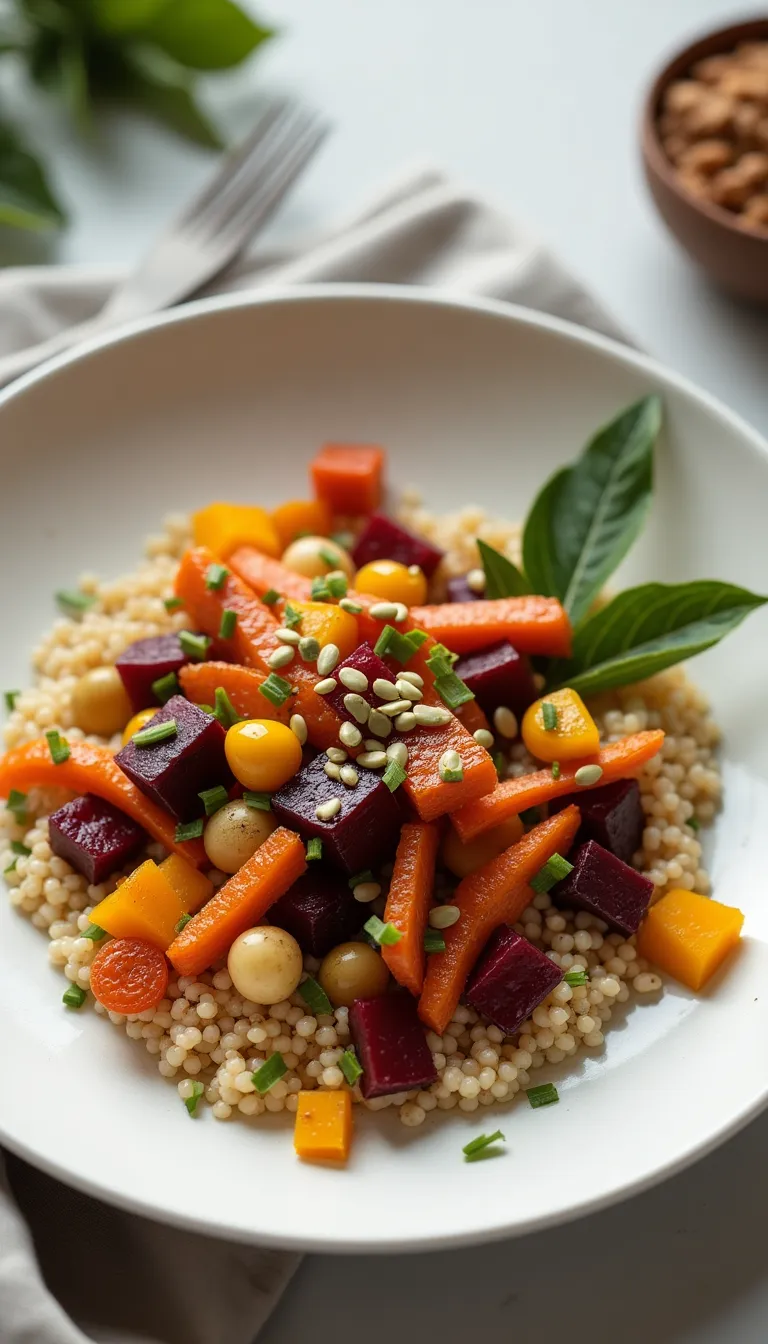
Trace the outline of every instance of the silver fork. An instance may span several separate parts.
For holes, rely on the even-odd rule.
[[[132,273],[115,290],[96,317],[67,329],[35,347],[0,358],[0,385],[75,344],[123,323],[172,306],[193,294],[227,267],[266,222],[329,132],[326,122],[294,101],[273,101],[243,143],[224,158],[213,178],[160,238]]]

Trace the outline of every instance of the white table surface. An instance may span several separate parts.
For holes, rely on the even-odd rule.
[[[647,200],[639,171],[636,126],[642,90],[664,53],[700,30],[743,17],[742,5],[715,0],[265,0],[257,9],[284,29],[283,38],[232,80],[208,82],[209,101],[235,133],[248,125],[259,96],[278,90],[297,91],[331,115],[336,132],[270,232],[291,237],[350,208],[409,159],[434,161],[526,219],[602,298],[639,343],[719,396],[768,433],[768,314],[741,308],[708,288],[667,236]],[[464,1252],[381,1259],[313,1257],[305,1265],[261,1338],[266,1344],[332,1334],[337,1344],[389,1344],[429,1335],[446,1340],[533,1341],[556,1325],[576,1344],[607,1337],[625,1344],[763,1344],[768,1334],[768,1270],[764,1247],[768,1116],[697,1167],[623,1206],[552,1232]],[[209,170],[210,158],[145,124],[112,121],[90,146],[76,145],[54,111],[35,105],[27,109],[28,134],[44,143],[74,217],[70,231],[51,245],[2,240],[0,259],[129,263]],[[563,1183],[580,1153],[577,1134],[570,1154],[560,1156]],[[644,1118],[642,1123],[663,1124],[663,1115]]]

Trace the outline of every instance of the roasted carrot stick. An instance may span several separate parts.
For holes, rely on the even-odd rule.
[[[236,548],[228,559],[228,566],[260,597],[269,591],[277,592],[281,598],[300,600],[311,600],[311,580],[289,569],[280,562],[258,551],[250,545]],[[276,605],[275,612],[281,609]]]
[[[164,954],[153,944],[137,938],[119,938],[110,941],[98,951],[91,965],[90,987],[96,999],[109,1011],[127,1015],[139,1013],[155,1007],[164,998],[168,980],[168,967]]]
[[[306,861],[304,845],[298,835],[281,826],[273,832],[244,864],[185,926],[168,948],[167,955],[180,975],[196,975],[226,955],[231,945],[238,936],[260,920],[269,908],[306,870]]]
[[[112,753],[105,747],[79,741],[69,742],[69,758],[57,766],[53,762],[46,739],[38,739],[13,749],[0,758],[0,797],[8,797],[11,789],[23,791],[35,786],[60,787],[76,794],[93,793],[116,806],[146,829],[152,837],[199,868],[208,865],[202,840],[175,842],[176,822],[170,815],[150,800],[132,783],[115,762]]]
[[[444,931],[445,952],[430,954],[418,1011],[422,1020],[438,1034],[443,1034],[452,1018],[468,976],[491,933],[503,923],[514,924],[531,900],[530,881],[554,853],[566,854],[580,825],[579,808],[571,806],[532,829],[516,844],[463,880],[451,900],[461,911],[460,920]]]
[[[195,703],[213,706],[217,689],[223,687],[238,714],[245,718],[274,720],[287,724],[290,717],[289,701],[281,706],[276,706],[260,693],[260,687],[266,679],[266,673],[238,664],[213,661],[186,664],[178,674],[182,689],[186,697]]]
[[[396,944],[382,947],[382,956],[395,979],[415,996],[419,995],[423,985],[425,962],[424,936],[432,899],[439,830],[434,824],[414,823],[402,827],[383,920],[393,924],[403,936]]]
[[[501,782],[493,792],[453,814],[451,819],[461,839],[466,842],[487,830],[528,809],[584,788],[596,787],[636,775],[647,761],[657,754],[664,742],[664,731],[651,730],[633,734],[606,746],[595,756],[583,761],[563,762],[558,780],[553,778],[551,768]],[[578,785],[575,781],[577,770],[587,765],[599,765],[603,773],[591,784]]]
[[[538,596],[524,596],[462,603],[449,603],[411,608],[410,615],[415,624],[456,653],[467,653],[486,647],[499,639],[509,639],[520,652],[565,657],[570,654],[571,626],[565,611],[556,599]]]

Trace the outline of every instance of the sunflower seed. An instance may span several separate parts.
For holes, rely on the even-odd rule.
[[[338,607],[349,614],[357,615],[363,611],[363,606],[346,597],[339,600]]]
[[[405,733],[414,729],[417,725],[417,721],[412,711],[403,711],[396,719],[394,723],[395,728],[398,732]]]
[[[276,670],[285,667],[293,661],[295,651],[292,647],[284,646],[275,650],[268,658],[268,666],[272,669]]]
[[[432,928],[439,929],[445,929],[451,927],[460,919],[461,913],[460,909],[455,905],[445,905],[435,907],[430,911],[429,918],[429,923]]]
[[[328,695],[337,689],[337,683],[332,677],[328,677],[315,684],[314,689],[317,694],[322,695]]]
[[[350,693],[344,696],[343,701],[344,706],[347,710],[359,724],[365,724],[368,720],[370,712],[370,707],[367,701],[360,695],[356,693]]]
[[[402,678],[398,678],[396,684],[396,688],[402,698],[412,702],[420,701],[424,697],[421,689],[410,682]]]
[[[321,676],[326,677],[333,671],[339,661],[340,653],[339,647],[332,643],[328,643],[322,647],[317,659],[317,671]]]
[[[366,882],[357,884],[353,890],[354,899],[359,902],[364,903],[368,903],[376,899],[381,893],[382,888],[380,884],[376,882]]]
[[[364,745],[366,752],[379,751],[382,749],[382,744],[380,740],[376,738],[370,738],[365,740]]]
[[[484,571],[478,567],[469,571],[466,576],[466,581],[467,585],[473,593],[480,594],[484,593],[486,588],[486,577]]]
[[[351,765],[348,764],[341,767],[340,776],[342,782],[346,786],[350,788],[356,787],[359,781],[359,776],[357,770]]]
[[[406,744],[398,741],[389,745],[386,749],[386,754],[388,759],[397,763],[404,770],[408,760],[408,750]]]
[[[306,743],[308,735],[307,725],[305,720],[301,714],[295,714],[290,717],[289,724],[290,728],[302,746]]]
[[[395,717],[403,712],[411,710],[411,703],[409,699],[404,699],[382,706],[379,712],[389,718]]]
[[[447,710],[439,707],[420,704],[416,703],[413,707],[412,712],[417,723],[424,726],[439,726],[444,725],[452,719],[453,715]]]
[[[513,739],[517,737],[519,729],[517,717],[507,706],[499,706],[495,711],[493,717],[494,726],[499,734],[508,739]]]
[[[344,667],[337,673],[339,681],[351,691],[359,693],[363,693],[368,690],[368,678],[360,670],[350,667]]]
[[[341,809],[341,800],[337,797],[333,797],[323,803],[318,805],[315,810],[315,815],[318,820],[328,821],[333,819],[337,815]]]
[[[355,747],[359,745],[362,739],[362,735],[359,728],[354,724],[347,721],[342,724],[339,730],[339,740],[347,747]]]
[[[387,764],[387,758],[386,753],[382,750],[363,753],[357,757],[356,764],[368,769],[377,769],[384,768]]]
[[[398,676],[397,680],[402,681],[409,682],[417,688],[422,688],[424,684],[424,679],[420,674],[409,671],[403,671]]]
[[[348,758],[348,753],[343,749],[335,747],[329,747],[325,753],[330,761],[339,764],[343,764]]]
[[[480,728],[474,732],[473,736],[475,741],[484,748],[488,749],[492,748],[494,741],[492,733],[486,729]]]
[[[286,645],[290,645],[294,647],[298,647],[301,637],[297,631],[283,627],[279,627],[275,632],[275,636],[279,642]]]
[[[386,737],[392,732],[392,725],[389,719],[379,710],[374,709],[370,711],[367,725],[370,731],[378,737]]]
[[[339,780],[341,777],[341,766],[337,763],[329,761],[324,765],[324,771],[327,777],[334,780]]]
[[[400,623],[406,619],[408,615],[408,609],[406,605],[400,602],[395,603],[396,610],[392,618],[396,623]]]
[[[580,767],[576,772],[574,778],[575,783],[580,787],[589,787],[597,784],[602,777],[603,773],[602,767],[596,764],[590,764]]]
[[[377,678],[373,684],[373,690],[376,696],[380,699],[388,702],[398,699],[398,691],[395,683],[382,678]]]
[[[368,611],[371,617],[377,620],[388,621],[396,618],[399,604],[392,602],[382,602],[374,604]]]

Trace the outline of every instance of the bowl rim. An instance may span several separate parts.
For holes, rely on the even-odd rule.
[[[746,40],[760,33],[768,40],[768,17],[755,16],[701,34],[668,58],[645,92],[641,121],[641,148],[647,167],[662,180],[665,186],[687,206],[699,212],[714,225],[719,226],[731,237],[751,240],[768,245],[768,231],[735,224],[728,211],[687,191],[663,149],[657,128],[657,113],[661,95],[673,80],[683,76],[685,71],[701,56],[712,54],[709,49],[713,41],[723,43],[723,54],[740,40]]]

